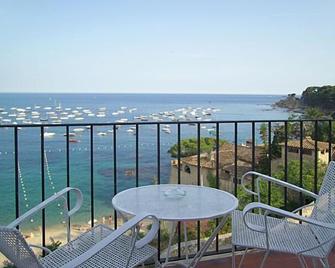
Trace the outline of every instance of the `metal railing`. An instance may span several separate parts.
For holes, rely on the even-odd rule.
[[[333,120],[257,120],[251,121],[247,120],[235,121],[196,121],[136,122],[112,123],[87,123],[28,125],[0,125],[0,129],[4,128],[13,129],[15,182],[15,214],[16,218],[20,216],[19,166],[19,128],[36,128],[40,129],[40,155],[41,163],[40,167],[41,201],[45,201],[45,171],[44,162],[45,140],[44,135],[46,127],[61,128],[65,128],[66,134],[65,146],[66,154],[66,186],[71,186],[70,166],[70,128],[89,126],[90,170],[90,211],[91,225],[93,228],[95,215],[94,204],[95,194],[94,151],[94,132],[95,128],[105,126],[112,127],[113,131],[112,136],[114,150],[113,151],[113,175],[114,189],[113,194],[117,195],[118,169],[117,162],[118,154],[117,150],[118,134],[118,126],[135,126],[135,186],[139,187],[139,142],[141,127],[145,125],[151,125],[156,127],[156,145],[157,159],[152,160],[157,164],[157,183],[161,184],[161,125],[167,124],[176,126],[177,148],[178,153],[176,159],[178,168],[177,179],[178,184],[182,183],[181,170],[182,157],[181,156],[182,145],[181,132],[181,127],[185,125],[191,124],[196,126],[197,151],[197,184],[201,185],[201,167],[200,163],[201,149],[201,128],[202,124],[211,124],[215,125],[216,132],[214,137],[215,141],[215,148],[213,148],[216,156],[215,161],[216,165],[215,170],[215,187],[220,189],[220,132],[221,126],[229,124],[233,130],[233,138],[231,142],[234,146],[233,192],[237,197],[238,189],[238,146],[239,142],[238,138],[239,134],[238,129],[241,124],[246,124],[250,126],[251,130],[251,156],[250,169],[256,170],[256,139],[259,139],[259,124],[265,124],[267,127],[267,142],[268,146],[263,148],[267,149],[268,169],[268,175],[271,175],[272,171],[271,163],[272,157],[272,149],[274,131],[279,123],[283,128],[284,143],[283,141],[284,151],[283,159],[284,165],[284,180],[288,182],[288,143],[290,134],[289,131],[289,124],[297,125],[299,131],[295,135],[300,137],[299,160],[300,165],[299,174],[299,186],[303,186],[303,146],[305,125],[314,126],[314,150],[317,151],[318,147],[318,139],[320,128],[320,124],[327,125],[328,131],[328,143],[329,161],[332,161],[332,140],[333,138],[332,127]],[[318,191],[318,169],[318,156],[315,152],[314,163],[314,178],[313,187],[314,192]],[[42,245],[45,246],[46,242],[45,210],[42,211]],[[181,230],[179,222],[177,231],[178,241],[178,249],[177,258],[182,258],[181,245]],[[215,246],[215,250],[208,254],[216,254],[229,251],[231,249],[219,250],[219,240],[216,239]],[[199,251],[200,245],[200,222],[197,222],[197,248]],[[285,208],[287,207],[288,199],[288,193],[286,188],[283,192]],[[268,190],[268,197],[267,202],[271,205],[271,184],[269,181]],[[159,232],[158,237],[158,247],[159,255],[161,252],[161,235]],[[114,216],[114,227],[117,228],[117,215],[115,211]],[[304,201],[302,195],[300,195],[300,202],[302,206]],[[254,190],[254,181],[252,180],[252,189]],[[68,195],[68,205],[70,206],[70,198]]]

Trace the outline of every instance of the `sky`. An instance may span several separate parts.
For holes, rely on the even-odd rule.
[[[0,0],[0,92],[60,92],[75,93],[98,92],[121,93],[210,93],[237,94],[274,94],[301,93],[307,86],[316,85],[335,84],[335,1],[311,0],[163,0],[56,0]]]

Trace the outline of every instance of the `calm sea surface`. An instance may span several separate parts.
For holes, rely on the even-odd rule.
[[[106,117],[86,117],[79,123],[112,122],[124,118],[130,121],[136,116],[147,115],[167,111],[175,111],[182,108],[217,109],[209,118],[216,120],[287,119],[289,115],[286,111],[278,109],[272,109],[271,105],[284,96],[254,95],[184,95],[162,94],[0,94],[0,106],[10,113],[12,107],[21,108],[40,106],[41,114],[46,112],[45,107],[51,107],[54,111],[57,106],[61,106],[63,111],[67,108],[76,109],[90,109],[95,115],[99,108],[106,107]],[[118,191],[135,186],[135,135],[129,133],[129,126],[124,126],[117,130],[117,147],[113,148],[113,136],[109,131],[112,127],[97,127],[94,131],[94,198],[95,215],[98,220],[103,216],[107,217],[113,214],[111,203],[115,186]],[[41,198],[41,170],[40,135],[39,128],[22,128],[19,132],[20,214],[37,204]],[[13,147],[13,129],[0,128],[0,225],[7,224],[15,218],[15,175]],[[71,186],[79,187],[83,191],[85,199],[84,206],[72,222],[87,223],[90,218],[90,155],[89,132],[86,128],[82,135],[75,137],[79,142],[70,144],[70,174]],[[53,127],[45,130],[56,134],[52,138],[45,138],[45,181],[46,197],[66,186],[66,147],[64,134],[65,127]],[[144,185],[154,183],[157,179],[157,157],[156,130],[155,126],[141,126],[139,132],[139,184]],[[170,174],[170,157],[167,151],[177,140],[176,126],[171,125],[171,134],[161,132],[161,164],[160,171],[162,183],[168,183]],[[60,204],[56,204],[47,211],[47,227],[61,224],[62,218]],[[220,125],[220,138],[232,141],[234,136],[233,124]],[[251,124],[240,124],[238,138],[241,144],[251,137]],[[181,138],[196,137],[196,126],[184,125],[181,130]],[[117,186],[113,182],[113,149],[117,150]],[[40,215],[36,215],[26,224],[26,228],[36,227],[40,222]],[[209,122],[201,131],[201,136],[210,136],[208,129],[214,125]],[[121,109],[123,106],[125,113],[114,115],[112,113]],[[98,136],[98,132],[106,132],[107,136]],[[70,120],[62,122],[79,122]],[[7,115],[1,115],[4,119]]]

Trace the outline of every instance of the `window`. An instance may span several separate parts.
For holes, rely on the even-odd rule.
[[[184,172],[185,172],[190,174],[191,172],[191,170],[189,166],[187,165],[186,164],[184,168]]]
[[[292,147],[288,147],[288,152],[295,153],[299,153],[299,149],[297,148]]]

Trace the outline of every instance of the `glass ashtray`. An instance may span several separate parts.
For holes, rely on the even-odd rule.
[[[175,188],[171,188],[167,190],[164,191],[164,195],[169,198],[175,199],[182,198],[186,196],[186,191],[180,188],[181,187],[177,187]]]

